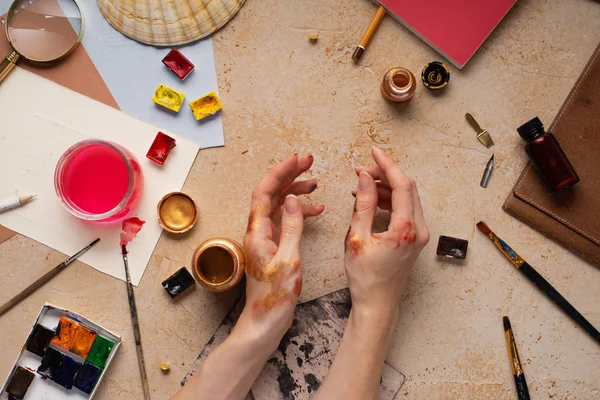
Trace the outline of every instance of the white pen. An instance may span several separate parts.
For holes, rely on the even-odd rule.
[[[19,207],[28,203],[36,197],[36,195],[29,195],[16,197],[10,199],[6,199],[0,202],[0,213],[4,212],[11,209]]]

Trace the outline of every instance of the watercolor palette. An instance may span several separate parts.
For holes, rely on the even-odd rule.
[[[30,400],[45,399],[92,399],[121,342],[121,337],[80,315],[62,308],[46,303],[42,309],[0,393],[0,400],[21,399]]]

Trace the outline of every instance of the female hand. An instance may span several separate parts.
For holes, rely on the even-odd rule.
[[[369,313],[387,313],[383,315],[395,315],[407,277],[420,252],[429,241],[429,235],[415,182],[404,174],[395,162],[378,147],[373,147],[372,154],[376,165],[356,168],[359,178],[354,211],[345,243],[345,265],[354,308],[365,310]],[[382,233],[372,233],[373,220],[378,207],[391,212],[388,230]]]
[[[408,178],[390,157],[375,146],[372,152],[376,165],[356,169],[359,179],[354,212],[345,242],[345,264],[352,301],[352,307],[342,340],[331,369],[314,399],[369,399],[378,398],[379,389],[385,357],[390,344],[398,312],[398,303],[409,273],[420,252],[429,240],[429,235],[414,181]],[[388,230],[382,233],[372,233],[372,225],[378,207],[391,212]]]
[[[211,352],[201,367],[185,386],[174,396],[173,400],[203,399],[220,400],[236,400],[245,398],[264,365],[293,321],[294,310],[302,286],[299,250],[304,218],[321,214],[324,209],[323,205],[302,206],[296,196],[313,192],[317,186],[316,180],[293,182],[297,177],[309,169],[313,161],[312,155],[299,156],[295,154],[272,169],[253,191],[251,210],[244,242],[244,249],[246,261],[246,305],[229,337]]]
[[[311,193],[317,188],[317,182],[313,179],[295,182],[295,179],[310,168],[313,162],[313,156],[309,154],[300,156],[295,154],[273,168],[254,189],[247,231],[244,240],[244,246],[246,261],[246,306],[241,318],[250,319],[262,338],[268,338],[276,346],[293,321],[294,310],[302,288],[302,275],[299,249],[304,223],[304,217],[318,216],[324,209],[323,205],[302,205],[296,196]]]

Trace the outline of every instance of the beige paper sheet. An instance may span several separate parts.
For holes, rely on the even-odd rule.
[[[101,225],[82,221],[72,216],[60,204],[54,191],[53,176],[56,163],[65,150],[76,142],[90,138],[98,138],[116,142],[129,149],[140,161],[144,175],[144,193],[136,215],[147,222],[138,236],[128,247],[132,283],[138,285],[162,231],[156,220],[156,204],[165,193],[181,189],[199,149],[198,145],[135,118],[17,67],[0,85],[0,120],[4,122],[0,134],[0,170],[2,174],[0,198],[21,194],[35,193],[39,197],[26,206],[0,215],[0,224],[66,254],[73,254],[98,236],[103,240],[79,259],[100,271],[124,280],[124,268],[119,246],[120,224]],[[177,145],[162,168],[144,157],[158,130],[177,138]]]

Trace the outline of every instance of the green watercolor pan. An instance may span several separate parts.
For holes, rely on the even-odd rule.
[[[75,400],[92,399],[121,343],[120,336],[76,313],[46,302],[37,318],[15,362],[2,387],[0,394],[0,400],[18,399],[31,400],[45,399],[52,400],[71,399]]]

